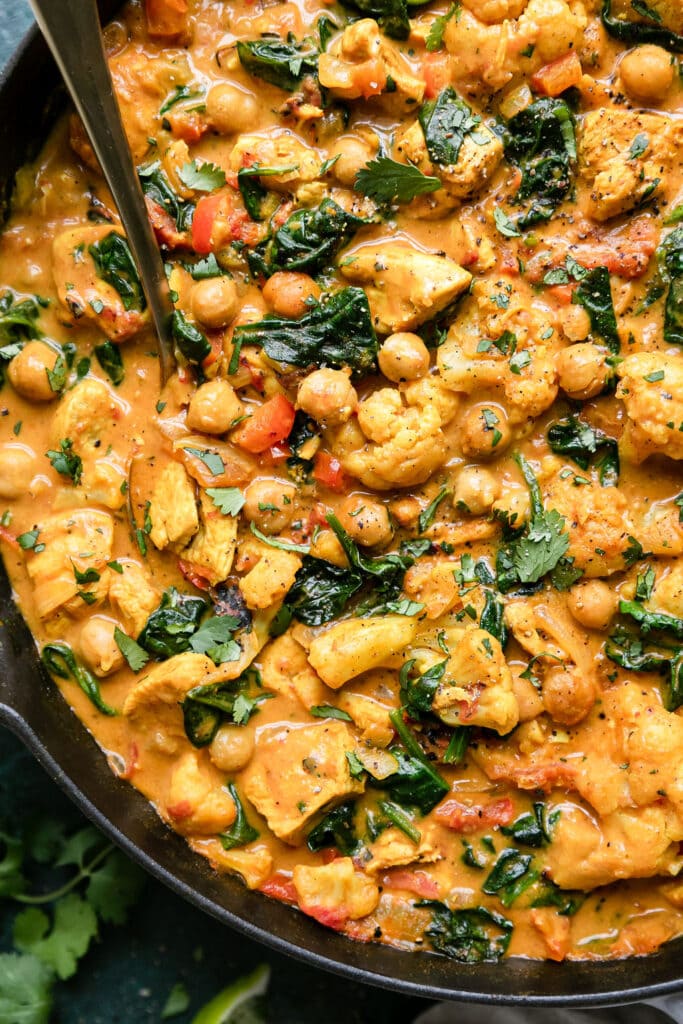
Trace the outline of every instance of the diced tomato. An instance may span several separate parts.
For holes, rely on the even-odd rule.
[[[453,798],[447,798],[435,809],[435,818],[442,825],[461,833],[469,833],[496,826],[509,824],[514,816],[514,807],[510,798],[505,798],[482,805],[467,805]]]
[[[508,246],[502,246],[499,253],[498,264],[500,272],[508,276],[519,276],[520,271],[518,258],[514,252]]]
[[[192,245],[195,251],[200,254],[208,254],[211,250],[212,233],[217,213],[223,198],[223,192],[219,191],[201,198],[196,206],[192,222]]]
[[[291,449],[287,443],[285,442],[274,445],[260,456],[259,461],[259,465],[264,466],[275,466],[282,463],[291,457],[292,453]]]
[[[209,581],[201,575],[197,566],[192,563],[179,558],[178,561],[178,567],[181,573],[186,580],[198,589],[205,591],[209,589],[210,585]]]
[[[154,37],[161,37],[166,38],[181,35],[186,31],[188,22],[188,5],[187,0],[145,0],[145,12],[149,34]]]
[[[292,904],[297,904],[298,898],[294,884],[291,878],[280,872],[276,872],[261,885],[259,891],[264,894],[285,903]]]
[[[562,57],[542,67],[531,76],[530,83],[533,90],[545,96],[556,97],[569,88],[578,85],[581,81],[583,73],[579,57],[574,50]]]
[[[168,806],[167,810],[170,817],[177,821],[181,821],[186,819],[192,815],[193,811],[193,806],[189,800],[182,800],[176,804]]]
[[[548,288],[548,293],[554,297],[561,305],[569,305],[571,302],[575,288],[575,284],[560,284]]]
[[[223,347],[223,332],[212,331],[214,332],[206,332],[206,336],[211,346],[211,351],[207,357],[202,361],[202,366],[205,370],[210,366],[215,363],[222,353]]]
[[[173,135],[191,145],[197,143],[210,128],[197,111],[188,111],[181,108],[167,111],[166,118],[170,124]]]
[[[321,854],[321,858],[324,864],[328,864],[337,859],[341,856],[338,850],[332,847],[327,848],[322,850]]]
[[[347,921],[349,916],[347,911],[342,906],[330,907],[325,907],[314,904],[306,905],[299,904],[300,908],[302,912],[318,921],[322,925],[333,930],[340,930]]]
[[[339,460],[335,457],[324,451],[317,451],[314,461],[313,478],[324,486],[332,490],[340,492],[344,490],[346,486],[346,476]]]
[[[399,868],[391,871],[383,876],[382,883],[384,888],[406,890],[424,898],[432,899],[438,897],[439,889],[435,880],[422,870],[412,870]]]
[[[426,55],[422,68],[422,74],[426,85],[425,96],[429,99],[436,97],[451,83],[451,58],[446,53],[434,52]]]
[[[294,423],[295,409],[291,402],[282,394],[278,394],[255,409],[253,415],[237,427],[232,436],[232,441],[244,449],[255,454],[261,453],[287,438]]]
[[[0,539],[6,543],[11,547],[18,550],[20,546],[15,535],[5,527],[0,525]]]
[[[175,249],[187,244],[187,237],[185,233],[179,232],[174,220],[162,206],[148,197],[144,197],[149,219],[158,242],[169,249]]]

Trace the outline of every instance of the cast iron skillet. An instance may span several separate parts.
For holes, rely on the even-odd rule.
[[[11,728],[80,809],[133,859],[187,900],[231,927],[275,949],[351,979],[431,999],[455,999],[494,1004],[593,1006],[649,998],[682,988],[681,969],[682,940],[669,944],[653,956],[623,961],[552,964],[514,958],[497,964],[464,965],[426,953],[408,953],[382,946],[355,944],[290,908],[246,889],[236,878],[216,875],[201,856],[192,854],[183,839],[164,826],[146,799],[129,785],[114,776],[97,745],[72,712],[39,663],[33,639],[14,602],[5,569],[0,564],[0,722]],[[38,33],[29,33],[0,81],[0,223],[6,215],[14,174],[25,161],[35,155],[63,98],[56,70]],[[116,0],[102,0],[102,13],[109,17],[117,5]]]

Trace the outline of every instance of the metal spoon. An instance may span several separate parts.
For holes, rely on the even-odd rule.
[[[34,15],[57,64],[86,130],[119,212],[138,271],[156,331],[162,386],[175,368],[173,341],[171,335],[172,302],[160,252],[150,225],[142,192],[123,127],[103,47],[96,0],[30,0]]]

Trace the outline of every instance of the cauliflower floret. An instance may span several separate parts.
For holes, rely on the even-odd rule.
[[[426,832],[424,828],[421,829],[421,839],[417,845],[396,828],[389,828],[382,832],[378,838],[366,848],[373,858],[368,861],[365,869],[369,875],[375,875],[382,871],[395,867],[418,863],[431,863],[441,859],[441,854],[433,841]]]
[[[616,487],[603,487],[595,480],[577,487],[571,478],[562,479],[556,475],[551,481],[545,492],[547,508],[555,509],[564,517],[569,541],[567,557],[573,558],[575,567],[582,570],[585,577],[592,578],[607,576],[625,569],[628,563],[627,552],[633,545],[634,528],[631,521],[628,502]]]
[[[443,463],[446,453],[446,441],[441,429],[442,421],[438,411],[432,404],[421,407],[405,406],[397,389],[383,388],[373,393],[359,405],[358,422],[368,442],[362,448],[348,451],[341,456],[344,469],[368,486],[380,490],[388,490],[395,487],[407,487],[424,482]]]
[[[181,550],[198,531],[199,523],[194,485],[182,464],[173,460],[168,462],[159,476],[153,488],[149,511],[152,527],[149,535],[151,540],[158,549],[162,550],[169,546],[176,550]]]
[[[319,867],[295,865],[292,876],[300,909],[328,927],[340,928],[349,920],[357,920],[370,914],[379,904],[379,889],[376,883],[362,872],[356,871],[351,857],[344,857]]]
[[[165,810],[175,829],[184,834],[214,835],[229,827],[236,818],[236,806],[228,790],[216,782],[207,762],[200,762],[201,755],[196,751],[189,751],[177,760],[173,767]]]
[[[646,605],[650,610],[661,611],[679,617],[683,612],[683,560],[678,560],[663,574],[658,577],[652,594]]]
[[[113,535],[113,519],[108,513],[93,509],[78,509],[54,514],[37,524],[40,551],[30,551],[27,561],[27,572],[34,586],[34,601],[37,614],[42,618],[48,618],[61,608],[75,614],[106,598],[111,572],[105,565],[112,557]],[[91,584],[79,584],[76,579],[76,572],[84,573],[91,569],[100,574],[98,580]],[[89,593],[87,601],[79,597],[79,593]]]
[[[266,819],[269,827],[274,834],[288,844],[297,845],[315,817],[323,809],[363,790],[363,784],[351,776],[345,752],[354,749],[355,741],[352,732],[344,722],[326,721],[314,725],[300,726],[281,723],[260,728],[253,758],[241,776],[243,793]]]
[[[534,47],[533,56],[538,65],[544,64],[558,59],[573,50],[577,50],[583,41],[583,34],[587,24],[587,17],[582,3],[573,2],[568,3],[563,0],[530,0],[516,25],[518,33],[523,37],[534,34]]]
[[[596,220],[605,221],[636,207],[646,198],[666,187],[667,173],[680,150],[683,139],[683,129],[668,117],[661,115],[606,108],[588,112],[584,117],[579,145],[581,176],[589,191],[585,201],[588,214]],[[633,147],[637,140],[643,144]]]
[[[518,724],[519,708],[513,690],[511,673],[499,642],[486,631],[473,627],[453,632],[446,640],[451,651],[443,678],[435,694],[433,705],[433,712],[449,726],[476,725],[494,730],[504,736]]]
[[[529,0],[463,0],[463,6],[482,22],[490,24],[519,18],[527,4]]]
[[[82,459],[82,477],[79,485],[88,500],[100,502],[113,510],[119,509],[125,502],[125,495],[122,491],[125,475],[124,465],[113,450],[106,455],[102,449],[102,438],[124,417],[128,410],[127,403],[118,398],[107,384],[94,378],[86,378],[62,396],[55,412],[51,427],[52,446],[59,451],[61,441],[67,439],[71,441],[74,453]]]
[[[327,628],[316,636],[310,644],[309,660],[325,683],[336,690],[349,680],[383,664],[400,653],[414,639],[418,621],[412,616],[390,614],[379,617],[353,618],[340,621]]]
[[[472,275],[447,257],[426,253],[400,241],[360,246],[339,268],[344,277],[365,286],[374,325],[378,333],[389,334],[396,331],[411,330],[440,313],[467,289],[472,279]]]
[[[322,159],[316,150],[302,142],[298,137],[288,130],[276,130],[267,133],[239,136],[231,152],[229,160],[230,169],[237,173],[242,168],[258,164],[264,167],[286,167],[292,169],[278,175],[271,175],[264,179],[264,185],[273,190],[283,192],[293,192],[300,186],[314,181],[318,178]]]
[[[120,231],[115,231],[111,225],[94,225],[72,228],[58,235],[54,240],[52,255],[54,276],[60,301],[69,314],[72,322],[76,324],[85,318],[83,322],[90,325],[94,324],[112,341],[121,342],[135,335],[147,321],[147,315],[138,308],[126,308],[119,292],[99,275],[97,266],[89,248],[95,244],[107,245],[110,238],[123,237]]]
[[[319,59],[319,77],[321,85],[343,101],[382,95],[383,104],[397,114],[414,109],[422,102],[425,88],[424,80],[414,75],[409,65],[394,45],[381,35],[376,20],[367,18],[357,21],[346,28],[339,39]],[[390,80],[393,84],[392,90],[386,90]]]
[[[616,396],[624,401],[627,417],[626,426],[619,443],[620,453],[632,462],[641,462],[652,454],[662,454],[676,460],[683,460],[683,433],[680,429],[683,424],[683,359],[677,355],[671,356],[656,352],[643,352],[628,356],[618,365],[616,371],[620,379]]]
[[[127,633],[136,638],[142,631],[151,613],[158,607],[160,600],[160,593],[152,583],[147,571],[138,563],[130,560],[119,560],[122,572],[113,572],[109,589],[109,599],[113,609],[122,619]]]
[[[203,489],[200,493],[200,520],[199,529],[192,542],[182,553],[182,558],[190,563],[212,585],[224,581],[230,572],[236,547],[237,535],[237,517],[222,514]]]

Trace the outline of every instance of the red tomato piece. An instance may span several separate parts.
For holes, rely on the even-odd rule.
[[[346,486],[346,476],[339,460],[335,457],[324,451],[320,451],[316,453],[314,463],[313,476],[319,483],[332,490],[340,492],[344,490]]]
[[[583,77],[583,73],[579,57],[574,50],[562,57],[540,68],[530,79],[531,86],[534,91],[548,97],[556,97],[569,88],[578,85]]]
[[[422,73],[425,83],[425,98],[430,99],[437,97],[451,82],[451,63],[449,55],[437,52],[426,54],[422,69]]]
[[[514,807],[510,798],[505,798],[482,805],[467,805],[453,798],[447,798],[435,809],[435,818],[442,825],[461,833],[469,833],[501,825],[507,825],[514,819]]]
[[[182,34],[186,31],[188,22],[188,7],[187,0],[145,0],[145,11],[149,35],[157,37],[172,37]]]
[[[208,254],[211,250],[211,238],[215,221],[223,196],[222,191],[202,197],[196,206],[192,222],[192,245],[195,251],[200,254]]]
[[[435,880],[422,870],[411,870],[398,868],[388,873],[382,878],[382,883],[385,888],[405,890],[427,899],[433,899],[438,897],[439,889]]]
[[[276,872],[261,885],[259,891],[266,895],[285,903],[292,904],[297,904],[298,898],[294,883],[290,877],[280,872]]]
[[[232,442],[252,453],[257,454],[264,452],[285,439],[291,431],[295,416],[295,409],[291,402],[282,394],[278,394],[255,409],[253,415],[237,427],[232,436]]]

